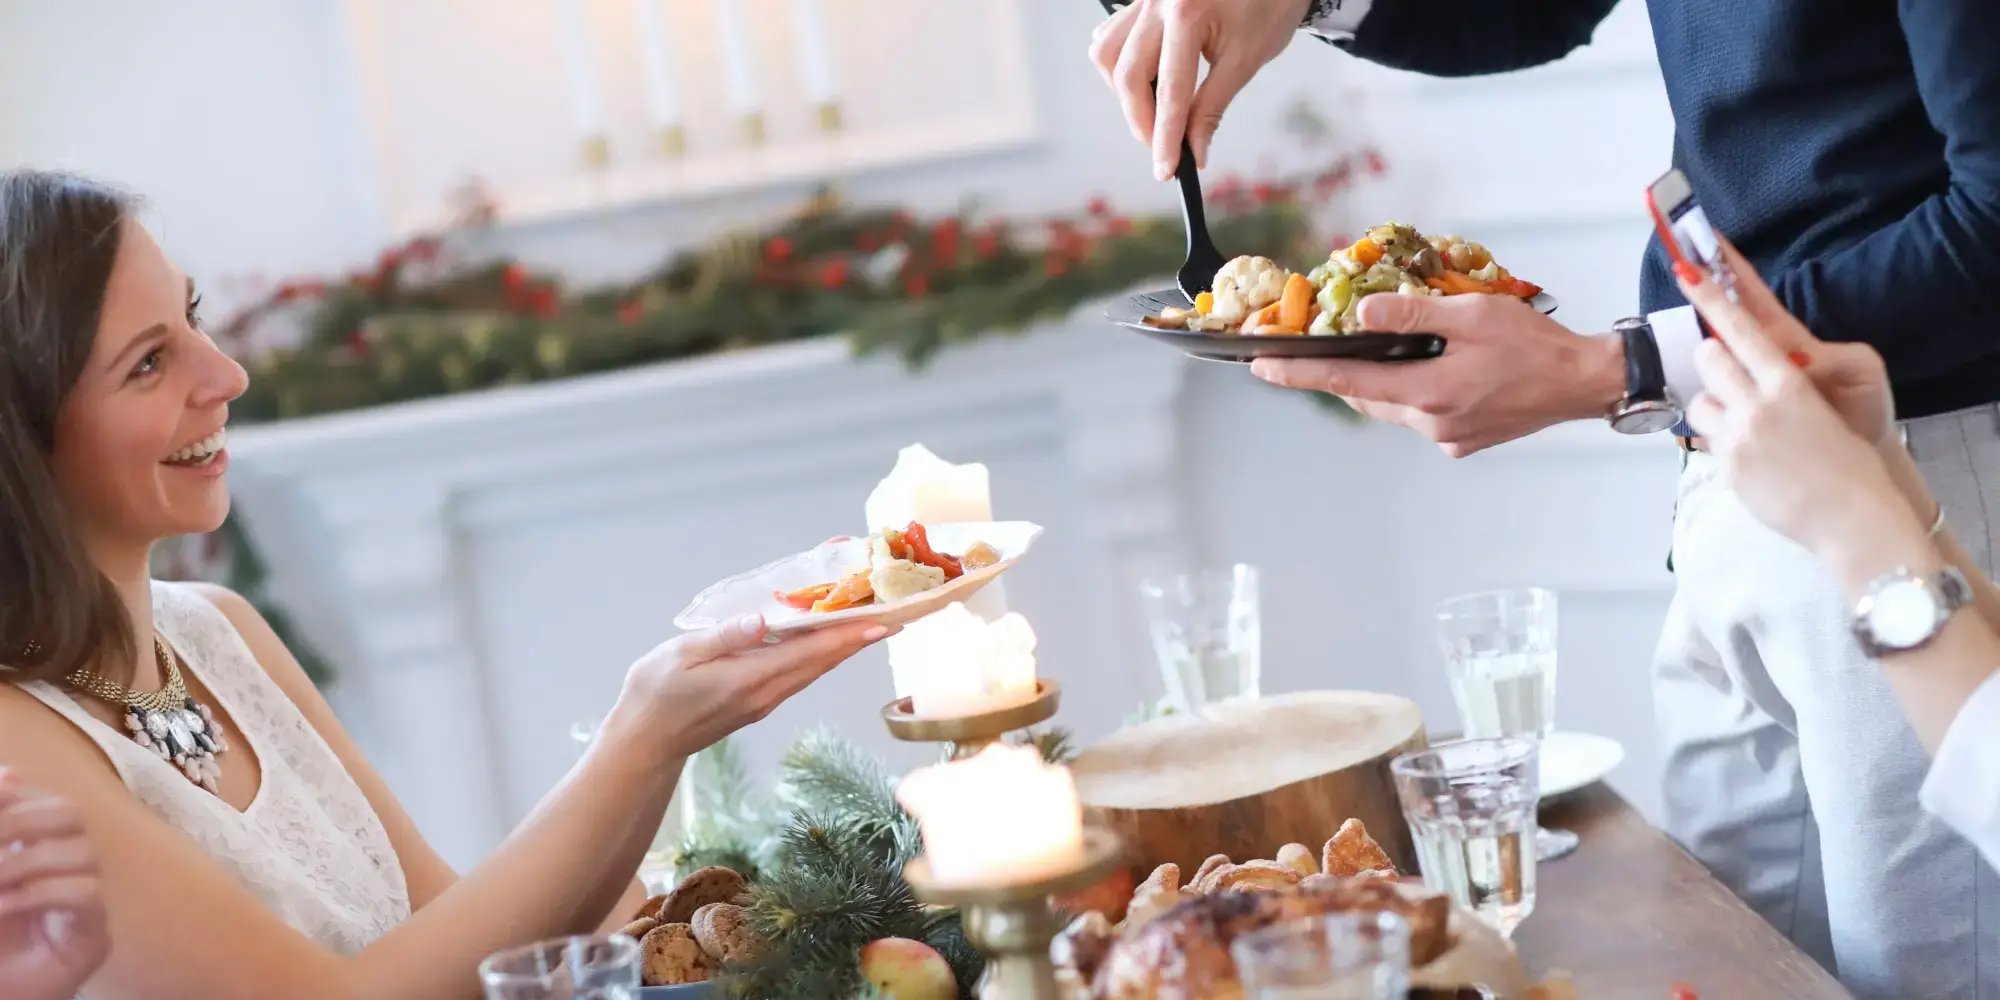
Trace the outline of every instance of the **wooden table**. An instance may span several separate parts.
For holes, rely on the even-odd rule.
[[[1529,973],[1538,978],[1557,968],[1569,971],[1583,1000],[1670,1000],[1672,983],[1687,982],[1703,1000],[1848,998],[1849,994],[1834,979],[1731,894],[1702,867],[1606,786],[1594,785],[1542,810],[1543,825],[1578,832],[1582,841],[1575,853],[1538,868],[1537,908],[1514,936]]]

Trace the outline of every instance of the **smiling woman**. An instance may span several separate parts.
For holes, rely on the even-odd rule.
[[[70,849],[0,849],[0,941],[48,905],[49,888],[93,878],[103,886],[112,950],[85,990],[91,998],[184,995],[431,998],[466,994],[483,956],[537,939],[622,926],[643,895],[634,877],[688,755],[756,719],[889,630],[864,620],[767,646],[760,616],[669,640],[635,662],[592,750],[488,861],[461,879],[425,840],[269,625],[243,597],[223,589],[150,580],[149,556],[162,539],[215,530],[228,516],[226,422],[248,378],[203,332],[193,288],[115,190],[72,176],[26,171],[0,174],[0,524],[0,768],[72,801],[75,826],[99,837],[97,858]],[[0,845],[32,845],[48,820],[0,809]]]

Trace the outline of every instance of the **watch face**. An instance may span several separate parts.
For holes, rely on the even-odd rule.
[[[1672,427],[1679,422],[1680,416],[1675,410],[1662,404],[1657,406],[1644,406],[1632,409],[1618,415],[1611,421],[1614,429],[1624,434],[1647,434],[1660,432]]]
[[[1906,580],[1893,583],[1877,591],[1866,615],[1867,625],[1876,642],[1886,647],[1899,649],[1913,646],[1927,639],[1937,627],[1940,609],[1932,590],[1921,581]]]

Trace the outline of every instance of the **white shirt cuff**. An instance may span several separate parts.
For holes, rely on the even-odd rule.
[[[1675,404],[1686,408],[1701,391],[1702,383],[1695,366],[1696,348],[1703,336],[1700,324],[1691,305],[1649,313],[1647,318],[1657,346],[1667,387]]]
[[[1314,0],[1305,27],[1310,32],[1334,40],[1351,40],[1372,6],[1372,0]]]
[[[1985,681],[1964,704],[1946,732],[1920,790],[1920,804],[1976,846],[1990,865],[2000,868],[2000,741],[1993,737],[2000,728],[2000,672]]]

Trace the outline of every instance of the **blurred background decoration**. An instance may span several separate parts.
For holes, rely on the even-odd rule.
[[[1064,683],[1063,723],[1085,744],[1166,690],[1149,649],[1137,581],[1198,565],[1256,564],[1262,580],[1264,691],[1354,687],[1406,693],[1443,729],[1454,719],[1430,619],[1438,598],[1482,587],[1539,584],[1562,593],[1564,678],[1556,714],[1626,736],[1631,754],[1612,780],[1644,810],[1654,803],[1645,654],[1665,606],[1674,454],[1579,424],[1460,463],[1408,435],[1313,415],[1320,398],[1271,390],[1236,366],[1192,363],[1099,319],[1103,299],[1165,278],[1182,254],[1173,186],[1158,183],[1084,51],[1102,8],[1086,0],[185,0],[1,3],[0,164],[75,169],[127,185],[254,377],[230,438],[236,514],[224,532],[161,549],[160,575],[220,579],[259,602],[325,686],[334,708],[446,857],[463,867],[483,856],[576,758],[568,723],[602,716],[631,660],[662,639],[674,610],[710,581],[860,525],[864,497],[906,444],[991,468],[995,514],[1047,524],[1048,536],[1008,580],[1009,601],[1035,624],[1040,670]],[[1342,236],[1390,219],[1475,239],[1562,300],[1561,321],[1598,331],[1632,310],[1646,222],[1638,195],[1670,153],[1671,130],[1642,5],[1627,0],[1579,53],[1542,70],[1463,81],[1430,80],[1361,63],[1303,36],[1232,105],[1204,177],[1221,246],[1311,264]],[[875,715],[892,690],[880,655],[866,654],[734,741],[742,775],[763,788],[797,735],[823,723],[892,770],[924,761],[886,737]]]

